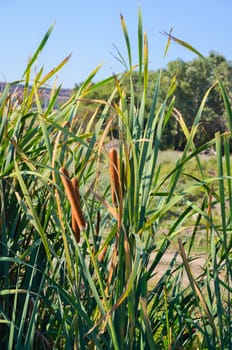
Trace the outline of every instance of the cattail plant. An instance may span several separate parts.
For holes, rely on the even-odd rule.
[[[77,180],[75,178],[71,180],[70,179],[67,170],[63,167],[59,169],[61,174],[61,179],[63,183],[67,197],[70,203],[72,212],[72,228],[77,241],[78,243],[80,239],[80,231],[85,229],[86,225],[84,217],[81,209],[80,202],[80,197],[79,193]]]
[[[119,196],[119,175],[118,170],[119,172],[118,165],[118,157],[117,150],[114,148],[113,148],[109,150],[110,165],[109,169],[110,173],[111,191],[112,195],[112,200],[113,204],[117,207],[118,206]]]
[[[72,229],[77,242],[81,241],[80,240],[80,229],[77,221],[75,217],[75,214],[72,208]],[[74,192],[75,192],[79,202],[80,204],[80,198],[79,191],[78,180],[75,178],[74,177],[71,181],[72,183]]]
[[[123,186],[122,182],[120,178],[120,159],[116,148],[109,149],[110,166],[109,165],[110,175],[111,189],[112,197],[112,201],[115,207],[118,207],[121,202],[122,198],[122,186]]]

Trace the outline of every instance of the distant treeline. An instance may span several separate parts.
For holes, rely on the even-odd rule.
[[[175,90],[171,98],[175,97],[175,102],[176,116],[171,117],[166,126],[162,139],[162,149],[172,148],[176,150],[182,150],[185,145],[185,137],[177,120],[177,115],[182,117],[188,128],[190,128],[196,115],[206,91],[214,84],[215,85],[210,92],[206,102],[200,127],[197,132],[194,140],[197,147],[214,137],[215,132],[219,131],[224,132],[227,128],[227,123],[225,117],[225,112],[222,98],[218,92],[217,79],[220,78],[223,82],[229,95],[232,95],[232,64],[222,55],[211,52],[209,56],[204,59],[198,58],[191,61],[185,62],[179,59],[168,63],[166,69],[162,70],[160,92],[158,98],[160,104],[167,95],[167,94],[174,77],[175,77]],[[116,81],[112,80],[110,82],[94,90],[88,96],[88,98],[103,100],[108,100],[108,99],[116,85]],[[149,113],[152,97],[154,93],[154,88],[159,75],[161,71],[150,71],[146,102],[145,108],[147,113]],[[96,104],[91,103],[89,104],[83,104],[83,108],[79,109],[80,119],[85,115],[90,115],[96,111]],[[141,89],[138,77],[136,70],[133,74],[134,83],[136,88],[135,96],[139,96]],[[129,85],[129,81],[125,78],[120,86],[126,95],[130,90]],[[77,84],[73,90],[77,90],[81,85]],[[117,126],[115,126],[114,133],[117,137]],[[120,97],[116,96],[114,101],[115,101]],[[128,94],[128,100],[131,98]],[[112,114],[114,112],[112,107]]]

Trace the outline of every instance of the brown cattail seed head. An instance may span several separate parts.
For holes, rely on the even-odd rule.
[[[75,187],[75,190],[73,184],[70,179],[67,171],[63,166],[61,169],[60,167],[61,179],[62,180],[65,190],[66,194],[71,206],[72,212],[80,230],[84,230],[86,225],[85,221],[80,205],[80,198],[78,190],[78,187]]]
[[[78,244],[80,241],[80,229],[74,215],[73,210],[72,212],[72,223],[71,221],[72,230],[74,234],[75,238]]]
[[[77,242],[78,244],[80,241],[80,229],[76,220],[75,217],[74,211],[72,209],[72,229]],[[71,181],[73,186],[74,192],[75,190],[78,197],[79,201],[80,204],[80,197],[78,187],[78,182],[76,178],[73,178]]]
[[[120,192],[119,173],[119,163],[117,151],[115,148],[111,148],[109,152],[110,164],[110,176],[111,186],[112,200],[114,205],[117,206],[118,206],[118,204],[120,196]]]

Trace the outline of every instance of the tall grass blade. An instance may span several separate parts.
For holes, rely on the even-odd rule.
[[[232,132],[232,109],[228,94],[224,85],[221,79],[218,79],[218,82],[224,102],[226,113],[228,123],[230,132]]]
[[[133,68],[132,67],[132,59],[131,50],[130,41],[127,28],[125,20],[122,14],[120,16],[121,20],[121,24],[125,40],[127,49],[128,56],[129,62],[129,69]]]
[[[30,59],[26,69],[23,74],[23,77],[26,77],[29,73],[32,66],[34,64],[38,57],[41,52],[46,44],[49,38],[54,27],[54,24],[52,24],[44,36],[39,45],[33,56]]]
[[[139,7],[138,14],[138,50],[139,68],[139,77],[142,76],[143,57],[143,32],[142,17],[142,13],[140,8]]]
[[[201,58],[205,59],[204,58],[204,56],[196,49],[191,45],[188,43],[174,36],[170,33],[168,33],[164,31],[164,34],[168,36],[169,39],[175,42],[191,51]],[[167,48],[166,49],[167,51]]]

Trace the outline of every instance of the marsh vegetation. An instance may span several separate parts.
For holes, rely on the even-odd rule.
[[[76,90],[67,102],[54,109],[60,87],[54,85],[47,106],[43,106],[40,97],[40,90],[69,59],[65,59],[54,71],[46,73],[41,69],[33,76],[33,67],[51,32],[50,28],[27,66],[23,76],[24,94],[18,95],[16,86],[14,92],[9,93],[11,85],[7,85],[0,96],[0,283],[0,337],[1,349],[211,349],[229,349],[232,343],[231,300],[232,194],[231,159],[230,152],[232,121],[230,94],[222,78],[215,74],[213,84],[207,88],[198,104],[190,126],[175,105],[176,74],[166,81],[166,95],[162,90],[162,70],[150,85],[147,35],[143,32],[141,11],[138,17],[138,64],[133,67],[129,36],[124,17],[121,21],[129,59],[120,58],[125,67],[124,72],[92,85],[92,81],[99,68],[95,69]],[[207,103],[216,88],[221,97],[226,126],[223,132],[216,131],[212,137],[198,144],[201,121]],[[177,124],[185,139],[182,152],[162,151],[162,138],[169,123]],[[106,99],[93,98],[94,91],[104,87],[111,80],[112,90]],[[118,146],[110,150],[105,147],[111,137],[113,127],[118,129]],[[95,102],[96,108],[88,118],[80,118],[79,109]],[[196,273],[191,269],[192,261],[203,255],[204,259]],[[166,264],[161,263],[171,248],[173,254]],[[202,153],[212,147],[216,154],[207,157]],[[133,69],[137,69],[136,98]],[[147,110],[148,90],[152,92],[150,106]],[[122,87],[125,79],[130,83],[126,90]],[[167,50],[172,38],[167,36]],[[184,43],[187,48],[193,50],[191,46]]]

